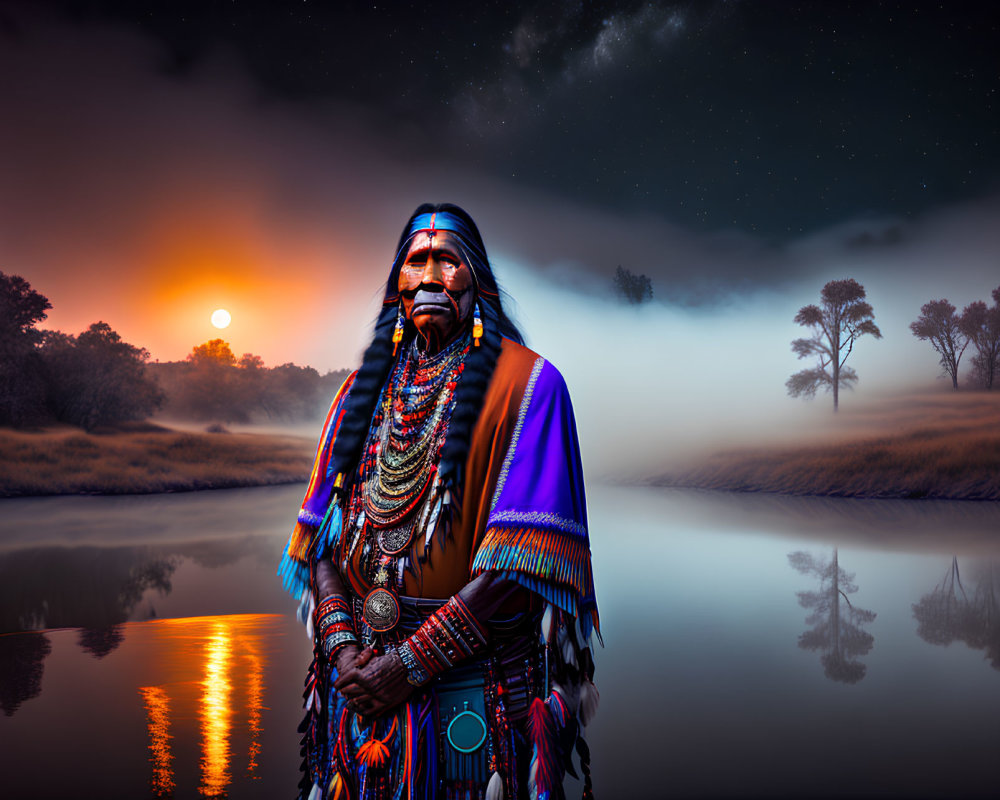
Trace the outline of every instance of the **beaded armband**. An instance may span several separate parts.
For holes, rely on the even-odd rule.
[[[408,672],[407,678],[410,683],[417,686],[424,684],[434,676],[483,651],[487,644],[486,632],[457,595],[456,595],[427,619],[400,647],[398,651]]]
[[[350,604],[342,597],[338,595],[331,595],[323,600],[316,608],[314,621],[323,652],[327,659],[331,659],[338,650],[349,644],[357,644]]]

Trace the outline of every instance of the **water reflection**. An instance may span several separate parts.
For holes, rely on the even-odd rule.
[[[946,646],[956,641],[962,642],[972,649],[982,649],[994,669],[1000,670],[1000,583],[997,579],[997,567],[993,561],[979,563],[973,573],[974,585],[968,593],[962,581],[957,557],[953,556],[950,566],[939,583],[911,607],[918,624],[917,633],[925,641],[933,645]]]
[[[867,666],[854,658],[869,653],[874,646],[874,637],[862,628],[875,619],[876,613],[852,605],[847,595],[858,591],[853,573],[848,573],[839,566],[838,550],[834,548],[831,560],[827,560],[803,551],[797,551],[787,554],[790,565],[799,572],[819,578],[820,586],[818,591],[797,591],[800,606],[813,611],[805,620],[813,628],[800,634],[798,642],[800,648],[824,652],[820,660],[828,679],[853,684],[865,678]]]
[[[166,691],[161,687],[139,687],[139,692],[143,698],[146,707],[150,757],[152,768],[150,784],[151,795],[156,798],[172,797],[175,785],[172,765],[173,757],[170,745],[170,704]]]
[[[51,644],[46,636],[40,633],[27,633],[19,635],[0,635],[0,704],[5,716],[12,716],[22,703],[40,694],[41,689],[44,659],[51,653]]]
[[[155,797],[169,796],[173,791],[175,780],[170,730],[176,722],[197,716],[200,734],[199,793],[206,797],[225,797],[233,778],[233,764],[237,753],[246,752],[246,772],[252,779],[259,765],[261,723],[264,706],[266,658],[263,654],[263,639],[275,615],[237,615],[167,620],[156,623],[157,637],[171,655],[179,681],[139,688],[146,706],[151,773],[150,788]],[[236,688],[246,686],[246,706],[235,702]],[[195,698],[184,690],[191,682],[195,678],[200,691]],[[246,747],[235,748],[237,740]],[[245,729],[238,728],[245,719]],[[196,703],[194,710],[187,703]]]
[[[131,613],[147,591],[153,589],[165,594],[171,591],[171,577],[177,565],[178,557],[159,553],[143,547],[104,548],[100,547],[48,547],[21,550],[0,554],[0,632],[54,628],[80,627],[87,630],[80,637],[80,646],[99,657],[106,655],[121,642],[120,632],[115,632],[115,627],[128,620]]]

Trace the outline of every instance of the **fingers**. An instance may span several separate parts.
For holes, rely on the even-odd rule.
[[[375,655],[373,648],[367,647],[356,657],[355,666],[362,667],[368,664]]]
[[[342,693],[345,687],[355,684],[365,689],[370,689],[368,677],[357,666],[353,666],[338,676],[333,685],[335,690]]]

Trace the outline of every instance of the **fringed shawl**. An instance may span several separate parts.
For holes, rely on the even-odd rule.
[[[583,474],[575,420],[566,384],[558,370],[542,358],[536,356],[517,413],[517,418],[493,492],[484,532],[472,564],[471,577],[494,569],[537,593],[572,616],[578,616],[585,638],[598,621],[589,543]]]
[[[513,341],[505,340],[471,440],[461,501],[447,535],[436,535],[429,551],[423,552],[423,542],[414,541],[410,554],[415,574],[406,573],[403,594],[441,599],[456,593],[477,574],[495,569],[578,619],[585,638],[599,624],[592,572],[583,477],[575,421],[568,391],[560,373],[543,358]],[[289,591],[298,597],[308,583],[311,556],[326,548],[315,544],[318,537],[335,544],[341,538],[339,529],[321,538],[318,531],[331,527],[330,501],[334,476],[326,474],[329,457],[351,382],[350,377],[335,397],[320,441],[312,477],[279,573]]]
[[[278,574],[282,579],[284,588],[297,599],[309,588],[310,576],[310,555],[316,543],[316,535],[330,507],[334,476],[327,474],[334,441],[344,413],[346,399],[356,374],[354,371],[345,381],[335,395],[321,433],[309,484],[293,530],[279,566]]]

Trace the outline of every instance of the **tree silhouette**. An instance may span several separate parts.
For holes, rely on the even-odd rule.
[[[997,579],[995,564],[989,563],[982,568],[971,597],[962,584],[957,559],[953,557],[951,565],[943,578],[932,591],[922,596],[919,602],[912,605],[913,614],[918,623],[917,634],[925,641],[936,646],[947,646],[953,642],[963,642],[970,648],[983,650],[994,669],[1000,670],[1000,583]]]
[[[853,279],[828,282],[821,291],[821,307],[813,304],[802,307],[794,318],[795,323],[813,329],[812,337],[796,339],[792,343],[792,349],[799,358],[818,357],[819,363],[815,368],[803,370],[791,376],[786,383],[788,394],[794,397],[815,395],[818,388],[822,387],[833,392],[834,412],[839,408],[839,387],[853,385],[858,379],[856,372],[845,364],[858,337],[868,334],[881,339],[881,332],[874,322],[872,306],[865,300],[866,294],[863,286]]]
[[[236,358],[229,344],[221,338],[216,338],[195,347],[187,357],[192,363],[209,362],[225,366],[231,366],[236,364]]]
[[[853,684],[863,679],[866,673],[866,666],[853,658],[869,653],[873,646],[875,638],[861,627],[877,618],[874,612],[854,607],[846,596],[857,591],[854,575],[843,570],[839,565],[838,552],[835,547],[831,561],[818,559],[806,552],[796,551],[788,554],[789,564],[799,572],[816,577],[820,580],[820,591],[797,591],[800,606],[812,610],[805,622],[813,627],[800,635],[798,643],[800,648],[824,652],[820,660],[826,676],[832,680]]]
[[[240,422],[282,420],[294,421],[315,419],[327,410],[330,399],[349,373],[345,370],[332,371],[322,376],[315,369],[288,363],[270,368],[266,367],[261,356],[246,352],[237,361],[228,343],[221,339],[215,339],[194,348],[185,361],[153,365],[153,373],[168,396],[164,414],[205,421]]]
[[[126,343],[106,322],[96,322],[76,338],[56,331],[47,334],[42,352],[48,383],[49,406],[58,419],[91,430],[98,427],[146,418],[162,404],[164,397],[156,382],[146,374],[145,365],[149,358],[149,351]]]
[[[945,299],[930,301],[922,306],[920,317],[910,324],[911,331],[918,339],[929,341],[940,356],[940,363],[946,374],[951,377],[954,389],[958,390],[958,378],[959,364],[969,341],[968,335],[963,332],[960,319],[955,307]]]
[[[0,707],[6,716],[12,716],[22,703],[40,694],[45,659],[51,651],[51,644],[45,634],[34,632],[0,635]]]
[[[1000,286],[991,293],[995,304],[989,308],[984,301],[976,301],[966,306],[960,319],[960,329],[976,347],[977,353],[973,360],[972,378],[975,383],[991,390],[994,380],[1000,367]]]
[[[993,668],[1000,671],[1000,581],[997,576],[997,567],[990,561],[985,567],[976,585],[972,602],[976,623],[969,641],[970,646],[979,649],[983,649]]]
[[[147,591],[154,590],[164,595],[171,591],[171,577],[180,560],[175,556],[165,556],[144,547],[127,547],[111,548],[85,546],[70,548],[30,548],[0,555],[0,633],[31,629],[80,627],[96,632],[81,636],[81,645],[95,653],[110,644],[115,646],[120,639],[109,630],[126,621]]]
[[[44,384],[38,348],[42,340],[42,333],[34,327],[47,317],[46,311],[52,307],[48,299],[33,289],[28,281],[21,277],[0,272],[0,425],[20,426],[33,423],[44,417]]]
[[[619,265],[616,270],[613,281],[616,293],[620,299],[628,303],[637,305],[652,299],[653,295],[651,279],[645,275],[637,275]]]
[[[949,569],[933,591],[924,595],[919,602],[912,606],[913,614],[918,623],[917,633],[922,639],[931,644],[945,646],[956,640],[963,640],[968,637],[972,616],[968,596],[962,584],[957,558],[953,556]]]

